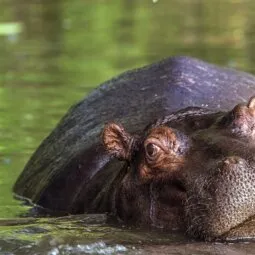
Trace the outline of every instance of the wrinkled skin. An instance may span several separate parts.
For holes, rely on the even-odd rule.
[[[238,105],[229,112],[212,114],[209,110],[199,109],[189,109],[167,116],[148,127],[141,136],[133,136],[125,131],[122,126],[114,123],[107,124],[103,133],[104,146],[112,156],[128,162],[129,172],[119,187],[117,214],[123,221],[131,221],[135,220],[141,224],[150,224],[166,228],[184,228],[192,236],[208,239],[218,238],[245,221],[255,214],[255,145],[254,141],[255,123],[255,98],[252,98],[246,105],[242,104]]]
[[[59,215],[87,213],[110,213],[116,215],[123,221],[134,224],[170,228],[179,228],[193,236],[211,238],[222,235],[229,237],[232,230],[235,236],[244,237],[255,236],[255,230],[249,224],[249,231],[245,223],[240,230],[233,228],[230,217],[224,229],[218,230],[213,218],[222,207],[220,203],[211,219],[204,217],[211,206],[207,198],[218,182],[206,184],[216,167],[224,169],[235,169],[236,173],[243,167],[246,173],[252,166],[247,158],[252,156],[252,142],[253,133],[249,131],[249,121],[242,127],[243,118],[230,121],[231,117],[221,120],[222,113],[216,112],[230,110],[239,102],[244,103],[251,95],[255,95],[255,76],[231,69],[219,67],[199,60],[187,57],[172,57],[148,66],[126,72],[104,83],[87,97],[72,107],[33,154],[15,184],[13,190],[15,195],[40,206],[43,211],[51,215]],[[153,125],[160,127],[167,123],[166,127],[156,129],[151,133],[146,145],[148,157],[156,149],[149,144],[161,137],[167,137],[176,141],[172,146],[171,153],[163,155],[157,162],[145,159],[145,152],[139,151],[138,141],[142,143],[152,126],[143,131],[147,125],[157,118],[159,120]],[[127,150],[112,150],[103,145],[101,135],[105,124],[114,121],[125,126],[118,128]],[[227,144],[235,146],[238,142],[238,146],[234,155],[241,158],[241,162],[229,160],[231,166],[224,166],[225,158],[233,156],[230,152],[231,146],[224,148]],[[233,139],[232,129],[244,138]],[[166,162],[166,168],[158,170],[162,162]],[[220,183],[223,177],[218,174],[216,179]],[[250,146],[250,150],[246,151],[246,156],[243,149]],[[187,107],[203,107],[183,110]],[[243,219],[252,213],[246,212]],[[166,148],[171,146],[167,143],[162,147]],[[240,143],[247,138],[247,143]],[[197,210],[197,218],[193,217]],[[228,228],[232,228],[230,232],[226,232]],[[238,199],[234,194],[232,199]],[[200,220],[204,226],[200,227]],[[221,218],[225,217],[223,211]],[[247,113],[245,118],[249,120]]]

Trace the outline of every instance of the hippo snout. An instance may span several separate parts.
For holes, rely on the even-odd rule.
[[[249,161],[237,156],[230,156],[224,158],[219,162],[215,164],[215,169],[209,169],[204,171],[208,174],[204,173],[196,177],[193,187],[189,189],[185,206],[185,211],[187,223],[187,231],[194,236],[209,239],[217,238],[225,234],[231,229],[236,227],[255,214],[255,167]]]

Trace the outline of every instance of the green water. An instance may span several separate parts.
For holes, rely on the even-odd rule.
[[[25,254],[25,250],[18,250],[16,246],[25,247],[20,241],[44,240],[48,232],[55,233],[51,230],[35,235],[21,223],[13,225],[12,221],[28,209],[13,199],[12,186],[31,154],[41,141],[53,128],[68,108],[104,81],[126,70],[145,65],[171,55],[189,55],[215,63],[255,73],[255,1],[251,0],[130,0],[56,0],[52,1],[42,0],[33,1],[23,0],[0,0],[0,140],[0,220],[0,253],[10,251],[16,254]],[[174,254],[218,254],[221,249],[227,254],[251,254],[254,245],[242,246],[220,247],[185,244],[184,246],[170,247]],[[101,239],[94,233],[116,233],[115,229],[106,231],[104,227],[100,230],[89,230],[93,237],[82,239],[88,241]],[[156,248],[152,246],[143,246],[139,251],[145,254],[154,254]],[[157,254],[169,254],[169,246],[157,246]],[[28,226],[35,225],[38,230],[42,223],[46,230],[49,223],[29,222]],[[29,247],[30,254],[40,254],[48,248],[39,252]],[[115,234],[114,240],[119,241]],[[132,254],[132,248],[127,251]]]

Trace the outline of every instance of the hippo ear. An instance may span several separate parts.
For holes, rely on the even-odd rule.
[[[109,123],[104,127],[103,134],[102,133],[104,147],[105,147],[109,154],[121,160],[130,160],[131,150],[132,146],[133,138],[130,134],[126,132],[122,125],[114,123]]]

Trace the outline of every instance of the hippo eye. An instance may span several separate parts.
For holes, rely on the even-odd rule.
[[[160,149],[158,146],[152,143],[148,143],[145,147],[146,154],[148,158],[152,160],[155,159],[155,158],[157,155]]]

